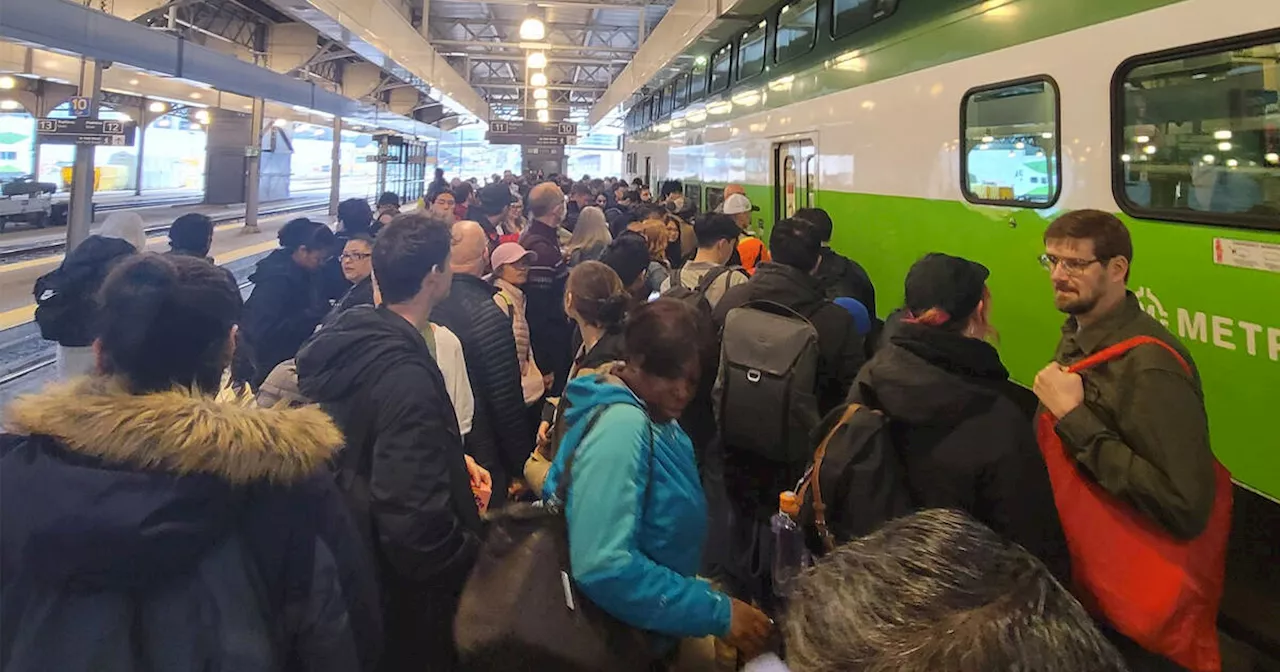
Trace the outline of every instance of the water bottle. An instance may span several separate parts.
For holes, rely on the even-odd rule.
[[[805,544],[803,533],[797,522],[799,514],[799,501],[797,495],[791,491],[781,492],[779,499],[779,510],[771,519],[771,529],[774,536],[774,554],[772,566],[772,581],[774,594],[781,598],[785,598],[789,594],[792,582],[802,569],[809,564],[811,560]]]

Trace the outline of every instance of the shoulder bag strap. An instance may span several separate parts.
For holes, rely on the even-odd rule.
[[[1108,347],[1085,358],[1069,366],[1067,370],[1072,373],[1076,373],[1116,359],[1131,350],[1142,345],[1156,345],[1164,349],[1174,357],[1188,375],[1192,374],[1191,368],[1184,358],[1169,344],[1157,338],[1150,336],[1137,336]]]
[[[856,403],[848,403],[840,419],[829,431],[816,449],[813,460],[813,466],[809,477],[804,481],[798,494],[799,501],[803,502],[806,492],[811,484],[813,488],[813,503],[815,526],[825,548],[829,552],[835,548],[835,540],[827,525],[825,516],[826,506],[822,498],[820,480],[822,466],[828,445],[839,429],[850,422],[854,415],[862,406]]]
[[[584,430],[579,439],[579,443],[567,457],[556,488],[555,497],[563,506],[567,501],[567,496],[571,478],[571,469],[581,444],[590,433],[605,410],[609,408],[614,404],[606,404],[594,410],[591,415]]]

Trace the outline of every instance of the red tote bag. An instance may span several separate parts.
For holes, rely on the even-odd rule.
[[[1186,541],[1177,539],[1125,502],[1105,490],[1068,455],[1054,429],[1057,419],[1045,411],[1038,418],[1037,433],[1072,560],[1073,592],[1088,610],[1149,651],[1165,657],[1194,672],[1220,672],[1221,664],[1216,619],[1224,582],[1226,549],[1232,508],[1232,485],[1228,471],[1215,459],[1216,494],[1207,528],[1197,537]],[[1158,339],[1144,336],[1134,338],[1103,350],[1072,365],[1069,370],[1076,373],[1115,359],[1139,345],[1157,345],[1169,351],[1189,373],[1189,365],[1173,348]]]

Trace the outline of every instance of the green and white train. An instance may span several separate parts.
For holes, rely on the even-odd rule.
[[[1280,415],[1280,0],[790,0],[773,6],[722,43],[691,48],[683,57],[692,66],[653,87],[627,114],[626,163],[633,176],[684,180],[688,195],[713,208],[723,185],[741,183],[758,206],[761,229],[807,205],[825,208],[837,223],[832,246],[863,264],[876,284],[883,312],[901,300],[904,273],[923,253],[942,250],[987,264],[1002,357],[1023,384],[1051,359],[1064,317],[1053,308],[1050,281],[1037,262],[1047,222],[1068,209],[1095,208],[1117,213],[1131,229],[1136,251],[1130,285],[1147,309],[1187,343],[1203,375],[1214,451],[1239,483],[1232,572],[1267,575],[1243,589],[1240,614],[1271,611],[1270,623],[1247,623],[1266,649],[1280,641],[1277,562],[1280,558],[1280,434],[1269,422]]]

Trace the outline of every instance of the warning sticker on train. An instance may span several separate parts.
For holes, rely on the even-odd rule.
[[[1214,249],[1214,260],[1216,264],[1244,268],[1280,273],[1280,244],[1277,244],[1221,238],[1215,238],[1213,243]]]

